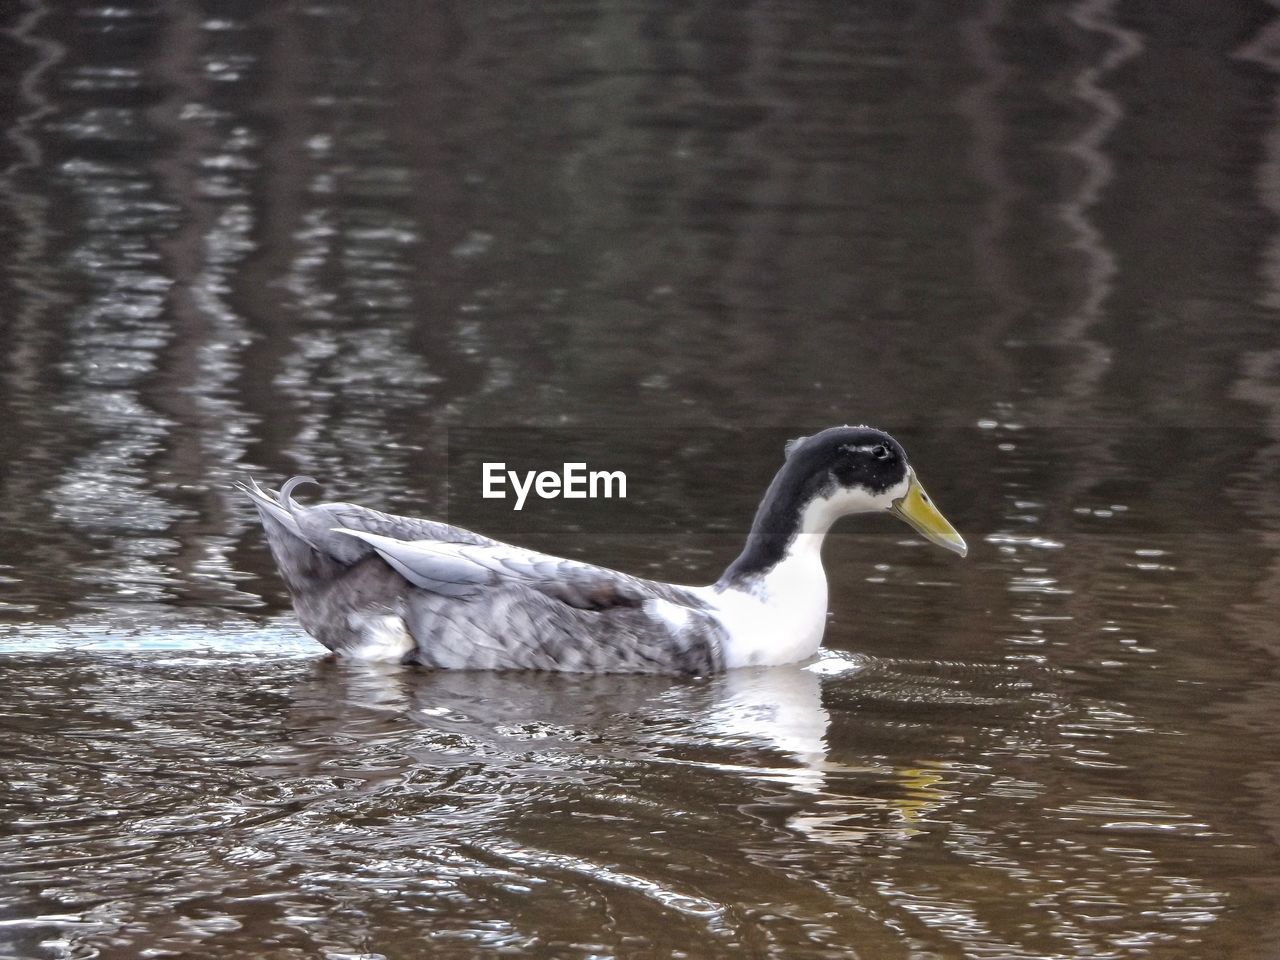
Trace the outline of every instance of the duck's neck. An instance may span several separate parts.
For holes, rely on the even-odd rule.
[[[816,562],[820,568],[820,554],[824,539],[833,524],[845,511],[838,510],[833,498],[805,494],[801,489],[792,489],[784,470],[775,477],[759,507],[743,550],[725,571],[716,586],[720,588],[745,588],[763,579],[787,560],[804,560],[806,566]]]

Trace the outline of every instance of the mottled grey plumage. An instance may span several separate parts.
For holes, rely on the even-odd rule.
[[[765,492],[743,550],[713,586],[692,588],[654,582],[588,564],[521,549],[445,523],[397,516],[342,502],[303,507],[292,501],[292,489],[310,478],[293,478],[276,495],[252,483],[243,486],[261,515],[269,544],[304,628],[335,653],[365,659],[395,659],[428,667],[705,674],[739,666],[796,662],[814,654],[821,643],[827,616],[827,585],[820,558],[822,540],[836,519],[851,513],[892,512],[932,541],[963,555],[968,547],[923,492],[897,441],[873,427],[833,427],[787,444],[785,460]]]
[[[294,478],[277,495],[253,483],[241,486],[259,509],[270,546],[304,628],[336,654],[357,653],[388,631],[408,632],[403,662],[443,668],[522,669],[590,672],[709,673],[721,671],[723,627],[708,611],[705,601],[689,590],[515,547],[445,523],[397,516],[339,501],[304,508],[291,499],[294,487],[310,478]]]

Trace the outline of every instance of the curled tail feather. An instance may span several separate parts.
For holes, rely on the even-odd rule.
[[[292,492],[298,485],[309,484],[319,486],[319,481],[309,476],[295,476],[286,481],[281,487],[278,496],[279,503],[297,521],[297,510],[292,498]]]
[[[260,486],[254,478],[250,477],[247,483],[238,481],[235,486],[250,497],[265,520],[269,518],[279,523],[288,531],[314,547],[314,543],[303,533],[296,516],[296,509],[291,497],[293,489],[298,485],[305,482],[316,484],[315,480],[309,477],[296,477],[289,480],[283,485],[278,495],[271,491]]]

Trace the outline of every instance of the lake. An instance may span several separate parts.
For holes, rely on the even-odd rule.
[[[168,0],[24,1],[0,11],[0,958],[402,957],[1273,958],[1280,952],[1280,9],[1268,2],[722,3]],[[846,519],[824,548],[832,602],[824,653],[813,663],[700,678],[451,673],[333,661],[299,629],[239,479],[315,475],[326,497],[454,521],[523,544],[678,583],[711,583],[736,553],[787,439],[837,423],[872,423],[900,437],[934,499],[971,545],[967,560],[927,545],[889,517]],[[483,459],[528,471],[575,461],[627,473],[626,498],[509,503],[480,497]]]

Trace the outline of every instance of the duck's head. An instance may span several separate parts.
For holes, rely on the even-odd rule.
[[[790,441],[786,446],[786,461],[775,479],[766,499],[787,500],[799,510],[799,531],[824,534],[837,519],[855,513],[889,512],[908,524],[928,540],[964,556],[967,552],[966,542],[936,508],[916,476],[901,445],[886,432],[865,426],[829,428],[813,435]]]

